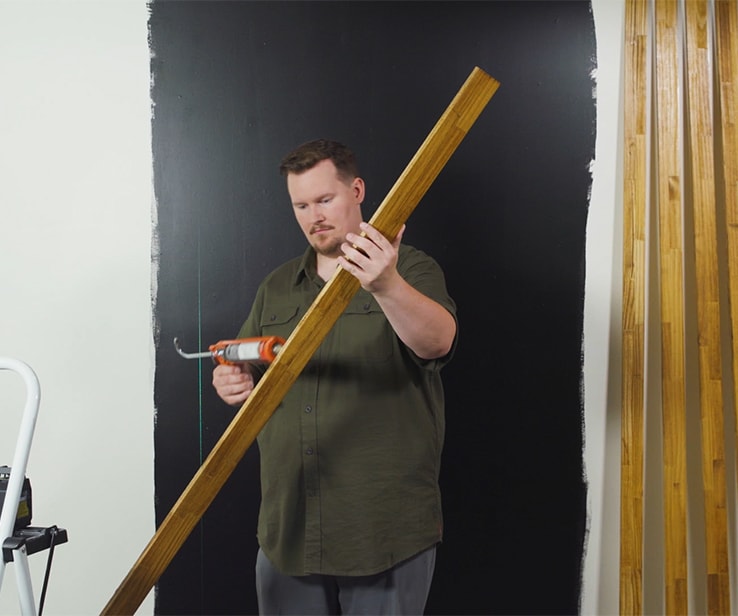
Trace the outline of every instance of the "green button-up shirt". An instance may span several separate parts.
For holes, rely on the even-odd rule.
[[[258,436],[262,495],[258,526],[258,542],[271,562],[285,574],[367,575],[382,571],[442,540],[442,512],[438,479],[444,433],[444,399],[440,370],[454,353],[432,361],[420,359],[399,340],[371,293],[359,289]],[[239,337],[279,335],[287,339],[325,284],[316,272],[315,254],[310,247],[301,258],[291,260],[271,273],[260,285],[250,314],[239,332]],[[401,244],[397,270],[413,286],[445,307],[456,318],[456,306],[447,293],[444,276],[436,261],[416,248]]]

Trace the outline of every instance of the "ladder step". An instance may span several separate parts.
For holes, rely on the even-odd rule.
[[[30,555],[50,548],[53,544],[54,546],[68,542],[67,530],[56,526],[44,527],[33,527],[29,526],[15,531],[12,537],[7,537],[2,545],[3,559],[5,563],[13,562],[13,551],[26,547],[26,553]]]

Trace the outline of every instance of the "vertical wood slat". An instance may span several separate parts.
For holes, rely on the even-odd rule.
[[[648,37],[647,0],[627,0],[625,7],[625,34],[624,153],[623,259],[622,366],[621,459],[621,491],[620,514],[621,533],[620,554],[620,614],[642,614],[643,568],[644,396],[645,329],[646,213],[647,175],[646,171],[647,145],[647,63]]]
[[[657,191],[661,320],[661,371],[663,450],[665,568],[665,605],[667,614],[686,614],[688,610],[687,553],[686,424],[685,362],[682,215],[682,182],[680,160],[680,130],[678,30],[678,8],[676,0],[655,0],[655,63]]]
[[[689,155],[692,183],[691,199],[694,215],[695,264],[701,423],[701,441],[705,536],[707,599],[707,612],[711,615],[730,614],[730,592],[726,476],[723,419],[722,368],[719,286],[719,266],[717,246],[716,209],[711,67],[708,31],[708,0],[690,0],[685,3],[686,61],[686,95],[690,145]]]
[[[734,393],[734,405],[736,432],[736,443],[738,443],[738,10],[735,0],[715,0],[717,74],[718,78],[721,115],[724,186],[726,209],[725,213],[728,255],[728,286],[732,340],[732,362]]]

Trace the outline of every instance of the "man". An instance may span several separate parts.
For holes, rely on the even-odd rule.
[[[366,191],[352,152],[341,143],[321,139],[301,145],[282,160],[281,167],[297,221],[310,244],[303,255],[274,270],[261,284],[239,337],[278,335],[287,338],[338,266],[355,275],[361,286],[259,435],[262,498],[258,525],[257,592],[260,614],[422,614],[434,571],[436,545],[442,538],[442,516],[438,477],[444,430],[444,403],[440,371],[454,353],[457,326],[454,303],[448,295],[442,270],[427,254],[401,243],[404,227],[392,242],[362,220],[361,207]],[[240,406],[251,392],[266,366],[250,365],[217,365],[212,384],[227,404]]]

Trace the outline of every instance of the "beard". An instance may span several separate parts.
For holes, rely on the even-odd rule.
[[[342,255],[341,245],[345,240],[345,238],[338,236],[334,227],[322,226],[323,233],[310,233],[308,238],[313,248],[319,255],[330,258],[336,258]]]
[[[341,247],[344,241],[343,239],[334,237],[326,238],[318,237],[317,240],[312,242],[312,246],[317,253],[324,257],[335,258],[343,254]]]

